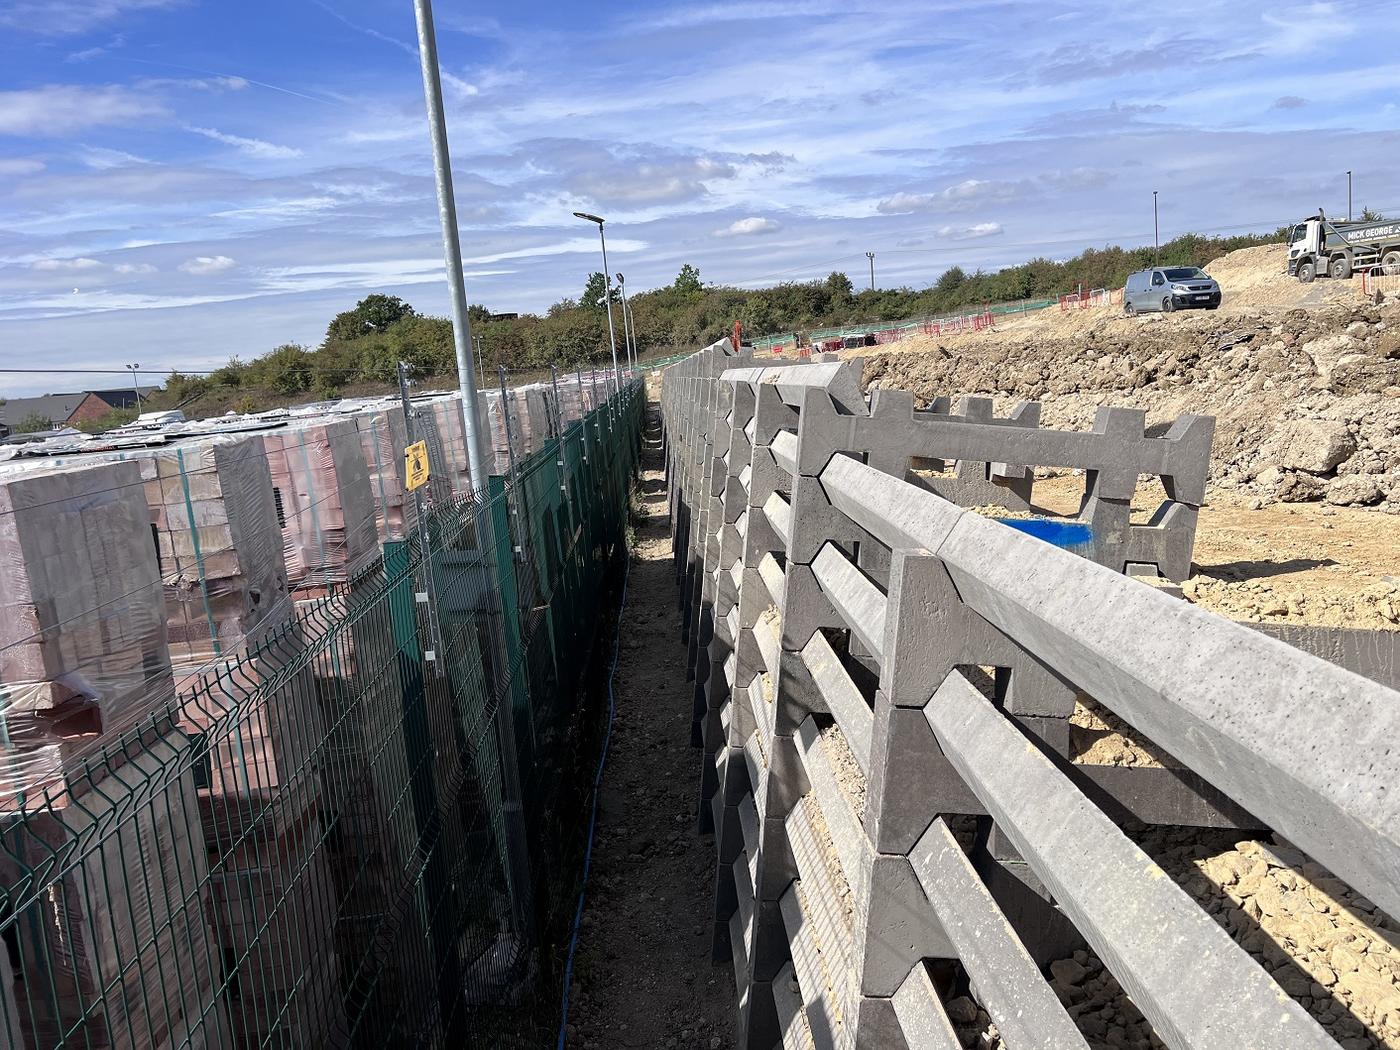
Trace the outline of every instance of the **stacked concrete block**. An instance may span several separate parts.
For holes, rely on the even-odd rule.
[[[452,498],[470,497],[476,484],[471,477],[468,444],[460,393],[432,399],[418,406],[430,417],[436,429],[437,438],[441,442],[443,466],[448,484],[448,490]]]
[[[276,509],[282,528],[284,557],[292,590],[344,584],[362,572],[379,554],[374,507],[368,471],[355,422],[347,419],[313,419],[262,434],[273,486]]]
[[[352,416],[359,433],[362,452],[368,469],[371,492],[374,500],[376,527],[380,543],[403,541],[409,537],[416,525],[414,496],[407,489],[405,449],[408,445],[408,430],[402,406],[389,405],[358,412]]]
[[[274,841],[256,840],[219,860],[212,870],[207,912],[225,957],[243,960],[228,992],[227,1011],[235,1045],[252,1048],[270,1045],[333,1047],[347,1045],[347,1030],[336,945],[336,918],[340,902],[329,868],[321,816],[313,809]]]
[[[202,898],[208,873],[203,854],[188,739],[176,732],[163,738],[151,737],[94,790],[61,799],[0,824],[0,882],[10,888],[13,923],[6,999],[17,1007],[19,1039],[11,1045],[29,1050],[48,1050],[59,1045],[80,1045],[98,1050],[149,1050],[229,1046],[232,1033],[219,991],[224,976],[219,947],[207,923]]]
[[[78,470],[12,469],[0,477],[0,711],[5,733],[0,793],[5,805],[78,773],[82,751],[96,734],[115,730],[147,714],[162,697],[167,701],[174,694],[160,580],[139,467],[129,463],[105,463]]]
[[[421,910],[414,903],[418,832],[411,784],[413,777],[406,748],[400,656],[388,602],[369,602],[353,616],[346,616],[357,600],[353,595],[298,603],[298,616],[315,656],[313,666],[318,703],[329,732],[323,757],[327,860],[341,910],[336,926],[337,950],[342,961],[342,978],[348,988],[374,987],[390,1011],[394,1002],[408,998],[414,988],[431,984],[432,975],[421,970],[427,934]],[[328,632],[327,627],[345,619],[347,626]]]

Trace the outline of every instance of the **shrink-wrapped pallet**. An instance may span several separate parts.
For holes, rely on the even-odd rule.
[[[415,526],[415,504],[413,496],[407,489],[405,450],[409,443],[407,427],[402,407],[396,404],[363,409],[351,416],[358,430],[362,452],[368,470],[378,536],[381,543],[406,540]]]
[[[285,561],[292,590],[347,583],[365,569],[379,553],[369,475],[355,424],[347,419],[298,421],[285,428],[266,432],[263,437],[274,490],[274,499],[281,526]]]
[[[319,814],[313,809],[271,841],[259,838],[213,865],[207,912],[226,958],[242,958],[237,981],[230,984],[227,1008],[236,1046],[335,1047],[345,1045],[347,1029],[336,948],[337,892],[326,860],[325,830]]]
[[[139,468],[134,463],[98,463],[90,467],[61,470],[12,467],[0,476],[0,719],[5,733],[0,757],[0,808],[10,808],[48,787],[60,787],[82,769],[82,753],[97,735],[136,720],[173,691],[160,578]]]
[[[173,730],[163,737],[149,736],[127,748],[127,759],[95,789],[53,801],[42,808],[0,817],[0,885],[9,888],[12,920],[6,939],[12,962],[6,998],[16,1002],[23,1049],[46,1050],[62,1045],[104,1050],[154,1050],[229,1046],[230,1029],[220,994],[223,964],[204,912],[208,873],[202,846],[188,738]]]

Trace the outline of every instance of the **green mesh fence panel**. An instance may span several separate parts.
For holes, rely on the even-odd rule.
[[[352,581],[298,601],[242,652],[208,668],[130,729],[86,743],[52,783],[0,800],[0,1040],[15,1048],[355,1048],[538,1045],[553,1024],[550,915],[574,892],[563,827],[585,709],[581,687],[610,585],[621,579],[630,480],[636,470],[644,405],[640,382],[633,384],[474,495],[435,502],[425,539],[394,543]],[[498,705],[511,710],[513,762],[505,762]],[[512,860],[512,835],[523,838],[524,860]]]

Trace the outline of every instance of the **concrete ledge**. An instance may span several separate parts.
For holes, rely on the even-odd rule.
[[[793,965],[791,961],[778,972],[772,983],[772,992],[781,1030],[783,1050],[814,1050],[814,1044]]]
[[[791,965],[796,976],[813,1044],[817,1050],[832,1050],[846,1045],[845,1034],[829,989],[820,950],[813,933],[811,921],[804,913],[799,897],[800,884],[794,883],[781,900],[781,914],[792,952]]]

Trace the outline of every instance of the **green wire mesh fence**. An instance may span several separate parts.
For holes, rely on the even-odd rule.
[[[554,1015],[531,1004],[551,1001],[551,916],[572,893],[568,843],[573,776],[587,743],[584,678],[597,626],[625,556],[629,482],[636,466],[645,401],[636,381],[472,496],[440,502],[411,541],[384,543],[382,554],[349,581],[304,598],[239,656],[219,662],[136,724],[64,758],[63,774],[38,790],[8,796],[0,813],[0,1040],[15,1048],[252,1048],[502,1046],[534,1023],[545,1034]]]

